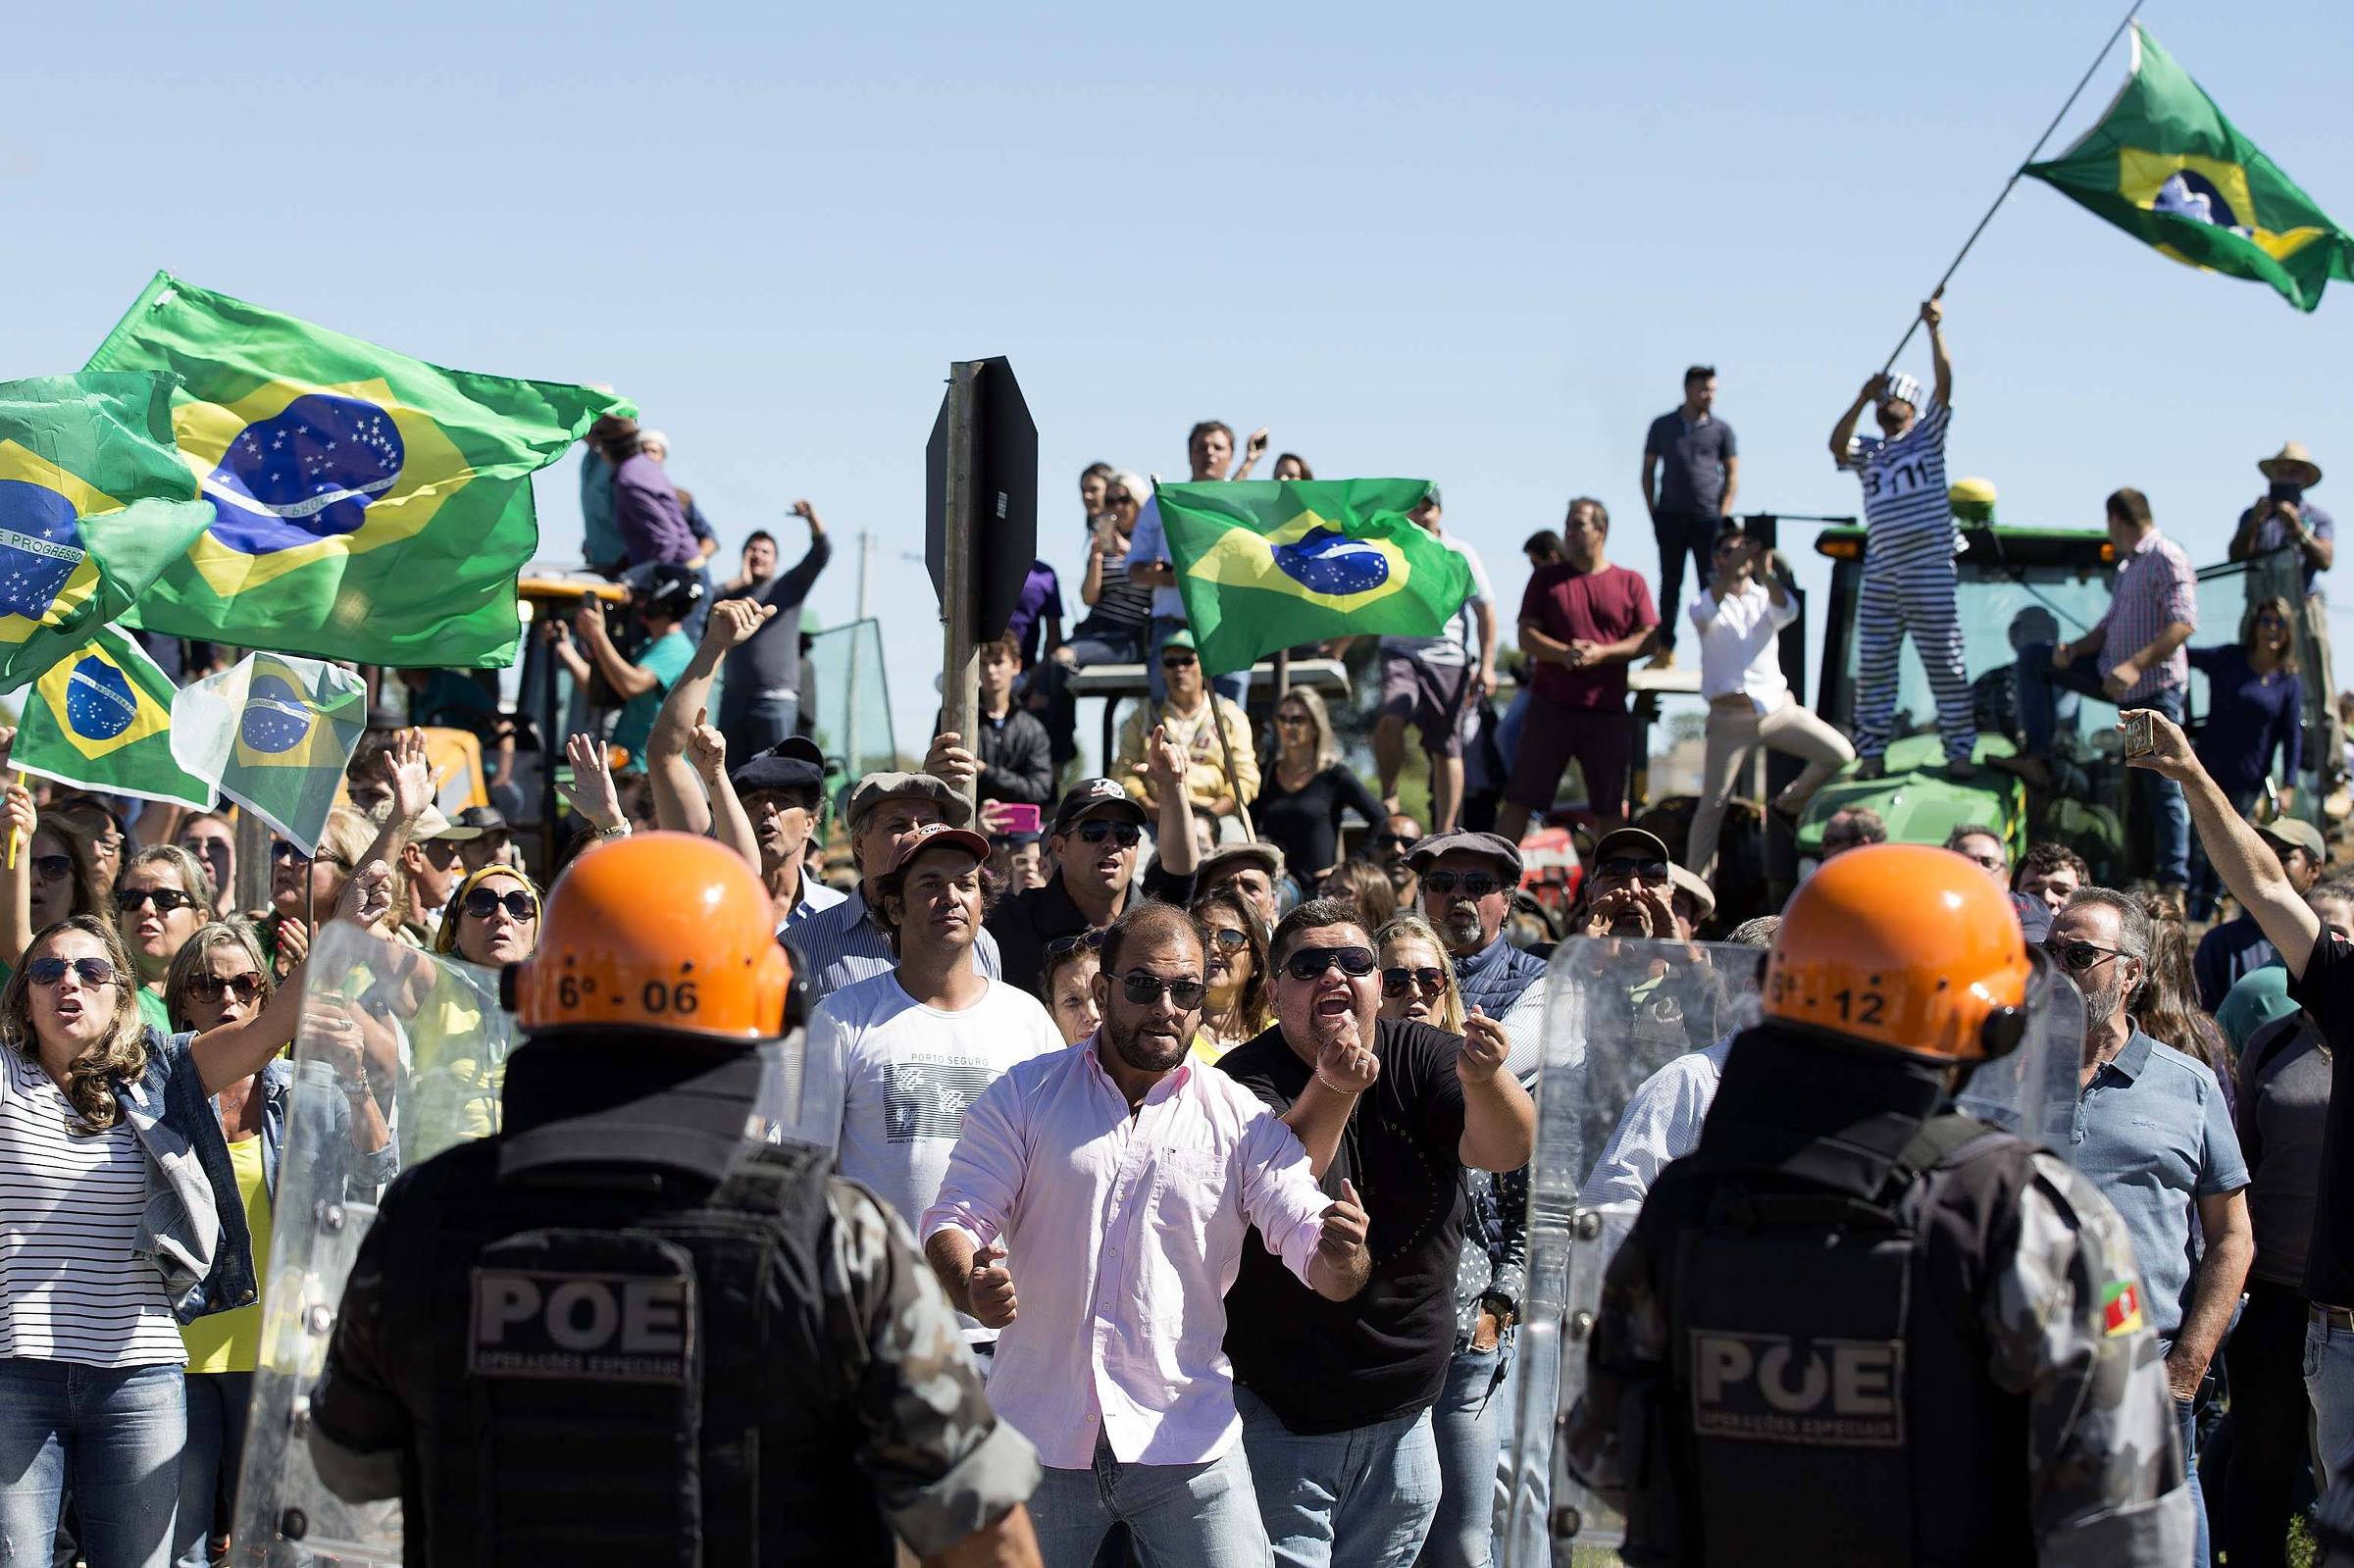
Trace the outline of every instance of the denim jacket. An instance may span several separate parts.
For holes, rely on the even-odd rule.
[[[193,1033],[165,1034],[149,1028],[145,1070],[136,1082],[117,1083],[114,1093],[148,1161],[147,1197],[133,1246],[158,1264],[177,1320],[183,1324],[210,1313],[250,1304],[258,1298],[249,1233],[225,1137],[189,1049]]]

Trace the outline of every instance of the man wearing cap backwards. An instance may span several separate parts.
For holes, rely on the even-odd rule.
[[[2301,569],[2303,629],[2312,657],[2305,661],[2305,723],[2314,742],[2307,755],[2318,756],[2325,796],[2343,784],[2342,728],[2337,715],[2327,600],[2318,578],[2334,564],[2334,526],[2330,515],[2308,499],[2307,492],[2321,483],[2323,473],[2302,443],[2289,441],[2275,455],[2256,464],[2268,483],[2267,492],[2241,515],[2228,550],[2228,559],[2241,562],[2278,549],[2295,548]]]
[[[936,1199],[968,1105],[1016,1062],[1065,1048],[1059,1032],[1039,1000],[1010,984],[982,976],[970,958],[995,883],[986,871],[989,840],[969,830],[929,822],[911,833],[880,885],[874,915],[896,936],[899,961],[892,971],[838,989],[817,1005],[809,1029],[800,1125],[808,1141],[838,1151],[840,1173],[876,1190],[912,1228]],[[968,1318],[962,1322],[967,1342],[979,1355],[995,1348],[996,1331]]]
[[[2037,1145],[1952,1111],[1954,1089],[1979,1062],[2018,1050],[2043,1009],[2075,1003],[2034,967],[2003,895],[1977,869],[1939,847],[1880,844],[1836,858],[1799,887],[1770,945],[1760,1025],[1735,1037],[1696,1152],[1662,1171],[1608,1267],[1587,1346],[1588,1387],[1561,1439],[1568,1469],[1625,1515],[1626,1560],[1746,1565],[1950,1562],[2179,1566],[2192,1560],[2192,1501],[2127,1228],[2091,1181]]]
[[[1854,741],[1860,758],[1858,777],[1877,779],[1892,734],[1902,639],[1909,631],[1931,683],[1949,775],[1958,779],[1974,775],[1975,723],[1956,608],[1955,535],[1945,471],[1945,439],[1950,417],[1952,365],[1941,329],[1942,306],[1933,298],[1919,308],[1933,354],[1934,389],[1923,408],[1919,383],[1909,376],[1874,375],[1832,430],[1828,445],[1837,467],[1858,473],[1864,495],[1867,532],[1865,568],[1858,612],[1858,679]],[[1855,429],[1866,407],[1873,407],[1882,435],[1859,437]]]
[[[1346,1179],[1367,1194],[1373,1272],[1363,1291],[1348,1301],[1326,1301],[1292,1279],[1264,1246],[1247,1246],[1229,1300],[1227,1342],[1261,1516],[1282,1564],[1366,1568],[1414,1562],[1442,1492],[1430,1410],[1444,1389],[1458,1333],[1453,1293],[1463,1240],[1466,1170],[1511,1171],[1529,1160],[1535,1117],[1530,1098],[1504,1066],[1508,1048],[1499,1029],[1477,1026],[1460,1037],[1426,1025],[1381,1018],[1377,951],[1349,902],[1315,898],[1294,908],[1277,927],[1268,953],[1276,1026],[1222,1057],[1216,1066],[1280,1113],[1296,1114],[1324,1073],[1322,1055],[1340,1043],[1369,1048],[1380,1071],[1355,1103],[1324,1182],[1329,1194]]]
[[[2201,1009],[2212,1013],[2231,987],[2242,976],[2280,959],[2253,913],[2243,908],[2238,915],[2208,930],[2194,952],[2193,968]],[[2304,820],[2284,817],[2257,827],[2255,831],[2277,858],[2281,876],[2299,898],[2310,892],[2328,865],[2328,847],[2319,830]]]
[[[1113,779],[1081,780],[1064,796],[1054,812],[1048,847],[1056,864],[1047,885],[1001,899],[989,917],[988,930],[1002,946],[1005,979],[1035,996],[1042,994],[1049,946],[1109,925],[1130,903],[1147,813]],[[1164,731],[1155,729],[1151,735],[1145,762],[1155,784],[1158,816],[1157,856],[1143,878],[1144,896],[1183,906],[1194,899],[1198,855],[1185,789],[1179,786],[1185,761]]]
[[[648,772],[660,824],[667,829],[713,834],[758,867],[781,920],[780,932],[844,901],[844,896],[807,872],[804,852],[819,820],[825,774],[823,752],[807,737],[790,736],[764,751],[738,760],[734,772],[727,771],[729,745],[721,732],[707,722],[710,688],[726,661],[776,622],[778,607],[737,598],[715,606],[691,659],[664,701],[648,738]]]
[[[1221,887],[1230,886],[1258,917],[1264,932],[1271,933],[1281,913],[1275,885],[1287,874],[1284,853],[1278,846],[1257,839],[1218,847],[1202,860],[1197,875],[1195,902]]]
[[[388,1191],[355,1260],[309,1409],[308,1449],[323,1483],[343,1499],[402,1498],[405,1559],[412,1564],[694,1562],[712,1568],[896,1562],[896,1540],[939,1568],[1039,1564],[1025,1500],[1040,1478],[1032,1444],[994,1414],[946,1300],[892,1211],[806,1145],[746,1138],[793,1006],[791,964],[758,881],[739,857],[706,839],[658,831],[588,850],[552,886],[537,953],[518,970],[514,995],[524,1041],[508,1059],[501,1130],[407,1170]]]
[[[566,632],[562,621],[551,618],[544,624],[551,647],[578,684],[585,686],[595,674],[621,702],[611,733],[611,743],[629,753],[634,766],[642,766],[650,732],[661,703],[689,666],[695,646],[681,628],[690,612],[701,601],[702,586],[694,571],[666,564],[650,568],[633,593],[648,636],[634,662],[624,657],[612,640],[602,601],[592,595],[584,597],[572,620],[585,655]]]
[[[939,778],[921,773],[880,772],[862,778],[853,789],[846,815],[853,861],[860,873],[860,886],[840,903],[806,917],[793,926],[793,940],[810,966],[812,1005],[842,987],[894,970],[897,959],[890,935],[874,913],[883,879],[903,847],[926,825],[942,823],[960,828],[970,826],[971,803]],[[997,939],[984,928],[972,953],[981,974],[996,980],[1003,974]]]
[[[1501,1021],[1512,1047],[1510,1069],[1524,1080],[1541,1060],[1545,961],[1513,945],[1502,933],[1523,867],[1516,845],[1497,834],[1455,831],[1436,834],[1411,846],[1407,861],[1418,877],[1421,912],[1447,944],[1465,1008]]]

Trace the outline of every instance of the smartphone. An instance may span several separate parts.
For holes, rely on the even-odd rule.
[[[998,832],[1005,835],[1037,834],[1041,831],[1042,809],[1039,805],[1026,803],[1000,803],[996,814],[1000,824]]]
[[[2155,749],[2154,715],[2148,710],[2140,710],[2126,715],[2123,721],[2124,731],[2124,755],[2128,758],[2151,754]]]
[[[2295,503],[2301,502],[2303,486],[2292,481],[2275,480],[2269,484],[2268,499],[2275,503],[2286,502]]]

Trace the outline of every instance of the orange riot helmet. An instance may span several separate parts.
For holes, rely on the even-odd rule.
[[[2006,896],[1973,863],[1941,847],[1888,843],[1854,849],[1824,862],[1791,898],[1767,958],[1763,1012],[1766,1018],[1858,1044],[1941,1061],[1970,1064],[2010,1053],[2022,1036],[2032,967],[2019,922]]]
[[[772,901],[755,872],[739,855],[705,836],[654,831],[588,850],[563,873],[548,893],[537,952],[519,967],[515,986],[519,1025],[527,1034],[585,1027],[617,1026],[754,1043],[784,1034],[793,967],[776,936]]]

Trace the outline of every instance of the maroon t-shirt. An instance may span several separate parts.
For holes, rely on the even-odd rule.
[[[1635,571],[1614,565],[1590,574],[1564,563],[1538,569],[1525,590],[1519,617],[1561,641],[1617,642],[1659,623],[1647,582]],[[1586,709],[1623,709],[1627,686],[1627,662],[1619,661],[1574,670],[1552,662],[1534,663],[1534,694],[1558,706]]]

